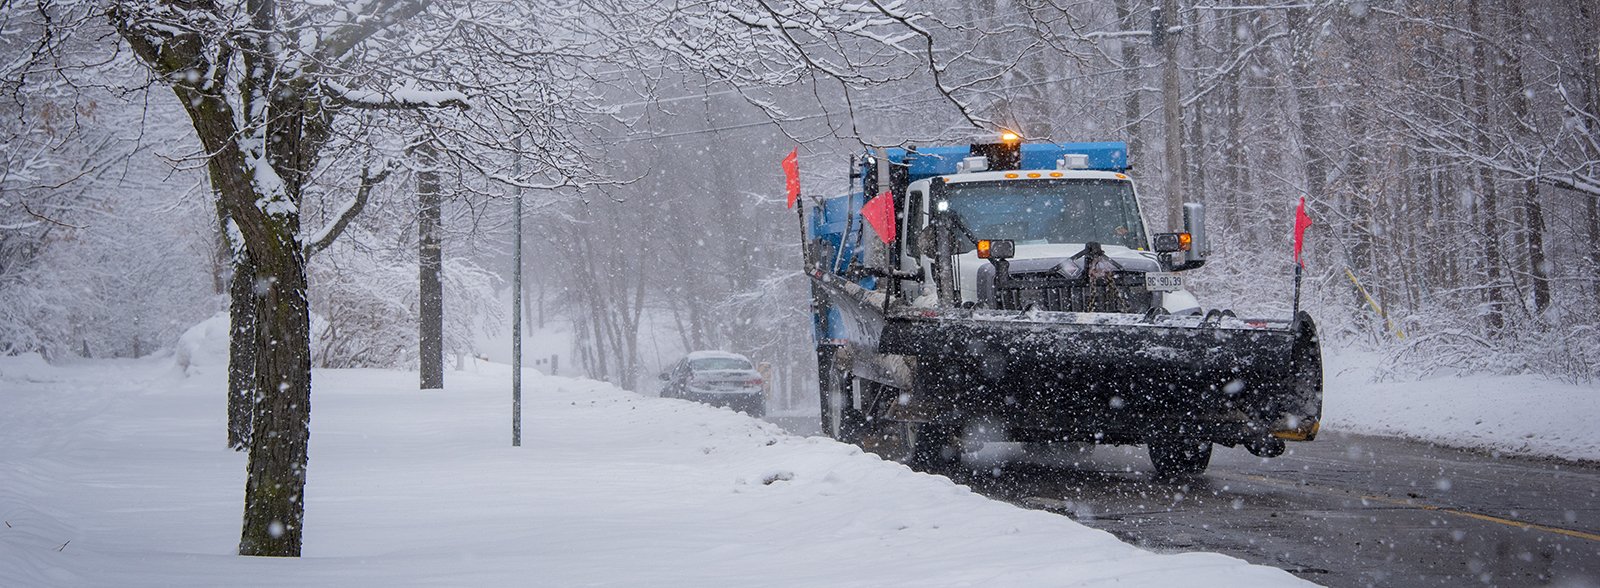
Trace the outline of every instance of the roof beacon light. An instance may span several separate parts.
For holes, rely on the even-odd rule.
[[[1020,135],[1012,131],[1002,131],[1000,135],[1000,141],[1006,143],[1012,143],[1019,142],[1021,139]]]
[[[989,162],[987,157],[981,156],[972,156],[962,159],[957,165],[957,173],[965,173],[987,171],[989,168]]]
[[[1088,154],[1065,154],[1057,160],[1057,169],[1063,170],[1076,169],[1088,169]]]

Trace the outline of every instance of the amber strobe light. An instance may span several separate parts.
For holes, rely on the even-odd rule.
[[[1193,236],[1189,233],[1184,232],[1180,233],[1163,233],[1154,235],[1154,246],[1156,251],[1162,253],[1172,253],[1182,251],[1189,251],[1192,246]]]
[[[992,240],[984,239],[977,242],[976,252],[980,259],[1008,259],[1014,256],[1014,241],[1010,240]]]

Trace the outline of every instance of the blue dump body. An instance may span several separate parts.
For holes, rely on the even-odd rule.
[[[826,270],[836,274],[841,274],[852,265],[861,263],[862,238],[866,238],[859,212],[865,200],[861,191],[829,198],[807,207],[806,237],[809,245],[820,242],[822,246],[814,249],[826,258],[820,260]],[[818,341],[849,338],[848,330],[838,308],[830,305],[826,311],[828,319],[825,324],[821,317],[814,316],[814,334]],[[863,287],[872,290],[876,285],[876,278],[867,277],[856,282]],[[823,324],[831,326],[824,332]]]

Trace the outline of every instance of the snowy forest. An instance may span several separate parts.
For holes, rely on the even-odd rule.
[[[845,192],[852,154],[872,147],[964,143],[1012,129],[1032,141],[1126,141],[1150,230],[1173,228],[1172,202],[1203,202],[1210,209],[1214,260],[1191,278],[1203,304],[1255,315],[1288,315],[1292,291],[1291,228],[1302,196],[1315,223],[1307,234],[1304,306],[1321,322],[1327,351],[1358,347],[1383,355],[1385,377],[1402,381],[1438,373],[1533,374],[1587,384],[1600,372],[1600,5],[1583,1],[1434,2],[1193,0],[696,2],[314,1],[45,0],[0,3],[0,355],[36,353],[53,362],[170,352],[186,329],[220,313],[232,315],[235,445],[259,444],[263,463],[281,449],[249,436],[249,392],[290,407],[310,396],[310,367],[425,369],[428,355],[445,357],[445,370],[476,357],[510,361],[511,281],[521,275],[529,361],[556,355],[562,370],[638,390],[687,350],[728,349],[772,366],[773,395],[784,408],[816,407],[816,369],[797,215],[785,206],[781,158],[798,146],[804,200]],[[522,271],[512,267],[517,202],[522,212]]]

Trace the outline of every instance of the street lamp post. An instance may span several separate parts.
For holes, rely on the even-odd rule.
[[[521,439],[521,390],[522,368],[522,299],[523,268],[522,253],[523,247],[522,230],[524,189],[518,185],[513,203],[514,211],[513,258],[512,315],[512,447],[519,447]],[[513,164],[513,176],[520,176],[521,166],[521,140],[519,136],[518,147]]]

